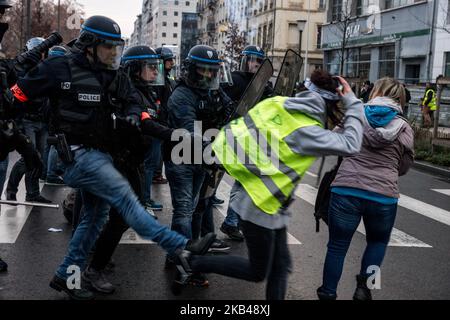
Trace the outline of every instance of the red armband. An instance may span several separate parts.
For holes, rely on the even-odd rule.
[[[16,83],[11,89],[11,91],[16,99],[21,102],[25,102],[28,101],[28,98],[24,93],[18,86]]]
[[[151,117],[148,112],[142,112],[141,115],[141,121],[143,121],[147,119],[151,119]]]

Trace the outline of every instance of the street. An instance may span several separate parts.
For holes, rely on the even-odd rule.
[[[450,180],[413,169],[399,180],[401,196],[395,226],[381,271],[381,290],[373,290],[373,299],[450,299]],[[62,210],[16,207],[1,204],[0,227],[0,255],[9,265],[8,272],[0,274],[0,299],[34,299],[67,300],[67,296],[50,289],[48,284],[65,253],[71,234],[71,228],[62,214]],[[265,299],[265,283],[249,283],[216,275],[209,275],[210,288],[186,288],[181,296],[175,297],[170,290],[173,273],[164,270],[165,253],[157,246],[136,236],[130,229],[124,236],[114,256],[115,271],[109,275],[109,280],[118,287],[113,295],[97,294],[96,299],[183,299],[204,300],[215,299],[242,300]],[[293,269],[289,279],[287,300],[304,300],[317,299],[315,291],[320,286],[328,236],[326,224],[321,223],[320,232],[316,234],[313,210],[316,188],[316,176],[320,161],[316,161],[305,176],[296,191],[297,198],[291,206],[292,220],[288,231],[290,235],[288,240],[293,261]],[[354,237],[347,256],[341,281],[338,288],[338,299],[351,299],[355,286],[355,276],[359,271],[360,261],[365,245],[364,230],[360,228]],[[168,184],[153,186],[156,199],[164,204],[164,210],[156,213],[161,223],[171,224],[171,204]],[[228,175],[221,184],[218,196],[227,201],[215,210],[216,231],[219,238],[226,238],[218,229],[225,215],[232,182]],[[44,185],[42,194],[57,203],[61,203],[68,191],[69,187],[59,187]],[[246,255],[245,243],[232,242],[231,254]],[[23,181],[17,200],[24,199]],[[331,158],[326,161],[325,168],[330,168],[335,161]],[[62,232],[48,232],[49,228],[62,229]]]

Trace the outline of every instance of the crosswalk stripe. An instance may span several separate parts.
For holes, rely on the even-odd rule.
[[[450,226],[450,212],[446,210],[440,208],[426,203],[410,197],[402,194],[401,193],[398,205],[403,207],[409,210],[413,211],[422,215],[429,218],[447,225]]]
[[[444,194],[445,195],[450,196],[450,189],[430,189],[433,191]]]
[[[395,228],[393,228],[390,241],[388,245],[390,246],[403,247],[419,247],[429,248],[433,247]],[[315,201],[317,194],[317,189],[307,184],[299,184],[295,192],[296,196],[309,203],[313,206],[315,205]],[[365,229],[363,224],[361,223],[358,228],[357,231],[365,235]]]
[[[227,181],[223,180],[222,180],[217,191],[217,193],[221,199],[222,199],[226,202],[219,207],[217,207],[218,211],[225,217],[226,217],[226,210],[228,209],[231,187]],[[301,245],[302,243],[292,235],[293,234],[288,233],[288,244],[292,244]]]

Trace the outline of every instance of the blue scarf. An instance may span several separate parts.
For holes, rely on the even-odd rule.
[[[368,121],[370,125],[374,128],[383,127],[390,123],[395,117],[398,113],[397,111],[389,107],[383,106],[367,105],[369,106],[365,106],[365,114]]]

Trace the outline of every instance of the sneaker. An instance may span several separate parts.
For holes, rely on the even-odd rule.
[[[67,185],[63,182],[65,181],[59,177],[55,177],[57,178],[47,178],[45,182],[46,185],[58,185],[62,186]]]
[[[146,204],[144,206],[146,210],[149,214],[151,216],[156,219],[158,219],[158,218],[152,209]]]
[[[32,198],[26,198],[26,201],[29,202],[47,203],[52,203],[52,201],[47,199],[40,195]]]
[[[230,245],[226,242],[222,240],[216,239],[211,245],[209,249],[208,248],[208,252],[214,253],[215,252],[225,252],[231,249]]]
[[[63,291],[67,293],[71,299],[78,300],[91,300],[94,298],[94,294],[90,291],[83,288],[77,289],[69,289],[67,286],[67,281],[55,275],[51,281],[49,285],[52,288],[58,291],[59,292]]]
[[[97,291],[103,293],[110,294],[114,292],[115,288],[113,284],[112,284],[107,280],[105,275],[103,271],[98,271],[90,267],[88,267],[82,274],[82,278],[89,286],[93,288]]]
[[[224,223],[223,222],[220,228],[220,231],[227,235],[231,240],[240,241],[244,241],[244,236],[238,227],[230,226]]]
[[[159,176],[157,176],[153,177],[152,183],[155,184],[167,184],[168,180],[162,177],[164,176],[161,175]]]
[[[151,210],[160,211],[163,209],[163,205],[162,204],[157,202],[153,200],[151,200],[145,203],[145,207],[151,209]]]
[[[0,272],[6,272],[8,268],[8,267],[7,263],[0,258]]]
[[[225,201],[221,199],[217,198],[215,195],[210,199],[212,200],[210,200],[213,205],[220,205],[224,204]]]

